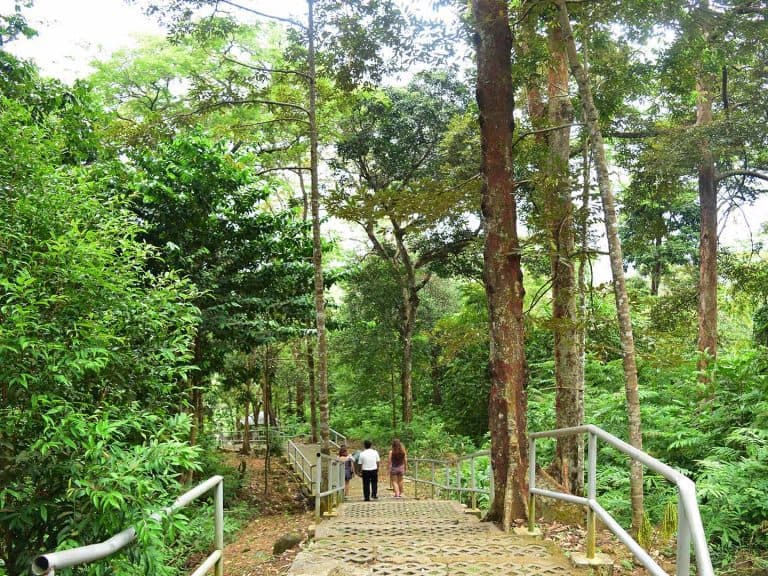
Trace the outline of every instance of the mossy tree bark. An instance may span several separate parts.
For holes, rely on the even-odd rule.
[[[309,106],[308,115],[310,130],[311,211],[312,215],[314,283],[314,290],[317,336],[317,390],[321,451],[327,454],[330,453],[329,411],[327,367],[327,341],[323,275],[322,264],[322,243],[320,225],[320,202],[318,164],[318,129],[316,116],[317,96],[315,53],[314,0],[308,0],[308,56],[309,78]]]
[[[528,112],[532,122],[537,129],[536,142],[547,151],[539,166],[541,177],[537,178],[537,191],[541,208],[541,220],[548,232],[552,285],[552,330],[554,335],[556,428],[582,426],[584,418],[584,376],[579,334],[583,327],[577,308],[577,296],[574,209],[571,197],[571,182],[569,169],[571,124],[574,118],[568,87],[569,76],[568,60],[560,26],[557,22],[548,22],[547,34],[549,60],[546,81],[547,101],[543,102],[540,77],[532,76],[528,83]],[[557,438],[553,473],[566,490],[575,494],[581,494],[583,489],[584,447],[583,438],[573,436]]]
[[[489,404],[489,422],[495,491],[489,519],[500,521],[504,530],[510,530],[513,520],[527,518],[527,428],[526,367],[524,347],[523,304],[524,293],[512,163],[512,138],[514,127],[514,94],[511,75],[511,59],[512,39],[506,0],[473,0],[472,6],[475,22],[475,39],[478,69],[476,95],[480,113],[483,177],[482,212],[486,228],[484,256],[484,278],[489,311],[491,388]]]
[[[584,120],[587,127],[597,174],[598,185],[603,209],[616,304],[622,353],[629,426],[629,440],[631,445],[642,450],[642,441],[640,407],[635,349],[629,302],[624,275],[622,250],[618,230],[618,222],[608,169],[602,132],[599,123],[599,114],[594,102],[588,73],[580,62],[565,0],[555,0],[569,60],[571,72],[577,81]],[[633,461],[630,466],[630,482],[632,509],[632,529],[636,532],[641,525],[644,512],[643,497],[643,469],[640,463]]]

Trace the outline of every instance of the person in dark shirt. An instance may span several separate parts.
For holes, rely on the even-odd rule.
[[[339,451],[338,458],[343,462],[345,467],[344,472],[345,484],[344,493],[347,497],[349,490],[349,483],[351,479],[354,475],[353,466],[354,460],[353,456],[349,455],[346,446],[340,446]]]

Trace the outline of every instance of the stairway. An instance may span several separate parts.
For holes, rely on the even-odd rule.
[[[359,479],[354,478],[349,500],[339,508],[336,516],[326,519],[315,528],[315,540],[297,556],[289,572],[290,576],[498,576],[509,574],[523,576],[562,576],[586,573],[572,568],[564,555],[541,541],[503,533],[492,524],[479,521],[475,516],[466,513],[464,507],[456,502],[435,500],[394,499],[386,489],[386,478],[380,485],[379,500],[370,502],[359,501]]]

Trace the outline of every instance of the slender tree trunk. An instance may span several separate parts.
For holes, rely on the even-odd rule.
[[[259,425],[259,414],[262,410],[261,409],[261,402],[257,401],[255,395],[251,395],[251,403],[254,425],[257,429]],[[249,386],[249,394],[251,393],[250,384]]]
[[[704,382],[709,382],[710,378],[706,371],[710,364],[716,359],[717,351],[717,197],[715,182],[715,169],[714,158],[708,138],[702,137],[700,145],[701,156],[698,171],[698,188],[700,208],[700,264],[698,321],[698,349],[699,353],[698,368],[701,373],[700,379]],[[712,123],[712,102],[713,94],[710,83],[702,74],[697,80],[696,126],[705,127]]]
[[[243,440],[242,442],[241,453],[246,455],[250,454],[250,425],[249,421],[250,413],[250,403],[249,399],[245,399],[244,411]]]
[[[407,288],[402,288],[402,308],[401,321],[402,353],[400,379],[402,398],[402,417],[403,423],[407,424],[411,422],[413,417],[413,400],[412,377],[413,351],[413,334],[415,327],[415,319],[419,302],[418,294]]]
[[[397,398],[396,391],[396,379],[394,371],[394,363],[391,363],[393,367],[390,372],[391,396],[392,422],[392,428],[393,434],[397,429],[398,424],[397,417],[397,409],[396,402]]]
[[[596,163],[599,190],[603,207],[613,281],[623,358],[629,427],[629,441],[636,449],[642,449],[641,422],[637,372],[634,342],[629,303],[624,277],[622,249],[618,231],[618,224],[603,140],[599,124],[599,115],[593,99],[587,71],[582,67],[578,55],[565,0],[555,0],[559,13],[560,23],[566,44],[571,70],[578,84],[584,119],[588,129],[594,159]],[[643,516],[643,469],[640,463],[632,461],[630,473],[631,498],[632,502],[632,528],[636,532],[641,525]]]
[[[310,413],[311,441],[317,444],[319,438],[317,410],[317,388],[316,383],[315,360],[313,341],[311,337],[307,337],[307,344],[306,355],[308,371],[308,382],[310,394]]]
[[[318,165],[318,128],[316,119],[317,95],[315,57],[314,0],[308,0],[308,43],[310,154],[311,178],[311,208],[312,216],[314,283],[317,334],[317,394],[319,413],[321,449],[324,453],[330,453],[329,434],[329,412],[327,366],[327,342],[325,314],[324,287],[322,264],[322,251],[320,221],[320,203]]]
[[[407,424],[412,421],[413,413],[413,379],[412,375],[413,337],[418,309],[420,302],[418,292],[426,285],[430,278],[429,274],[417,285],[415,267],[404,238],[404,232],[399,222],[390,216],[397,250],[395,254],[389,257],[390,262],[395,270],[401,265],[405,274],[400,276],[402,302],[401,307],[401,324],[400,328],[403,347],[401,370],[402,409],[403,423]],[[379,252],[386,255],[385,251],[380,248]],[[369,237],[373,231],[369,227]]]
[[[264,471],[264,494],[267,494],[269,490],[269,476],[271,467],[270,442],[270,423],[271,401],[271,372],[270,368],[271,360],[270,348],[268,345],[264,347],[264,357],[263,380],[262,385],[264,414],[265,446],[266,444]]]
[[[586,356],[586,332],[588,316],[587,311],[587,299],[586,270],[588,262],[590,199],[591,184],[590,179],[591,173],[589,153],[589,139],[587,135],[583,140],[582,161],[582,181],[581,204],[579,219],[580,254],[577,283],[578,289],[579,329],[577,334],[578,342],[580,379],[586,388],[585,374]],[[586,50],[584,50],[585,62],[587,61]]]
[[[662,238],[655,238],[655,259],[651,271],[651,287],[650,292],[652,296],[658,296],[659,292],[662,270],[662,265],[660,253],[660,249],[662,244]]]
[[[570,124],[574,118],[568,88],[569,74],[567,56],[560,26],[556,23],[551,23],[548,30],[549,62],[546,114],[549,127],[563,126],[546,133],[547,154],[544,162],[545,216],[550,234],[552,281],[556,394],[556,428],[580,426],[584,421],[583,373],[581,369],[578,333],[580,329],[577,310],[574,226],[569,173],[570,143]],[[579,436],[557,438],[555,464],[555,474],[566,490],[581,495],[583,488],[584,444]]]
[[[442,393],[441,382],[443,375],[443,369],[440,362],[440,349],[436,346],[432,345],[430,353],[432,388],[432,404],[435,406],[441,406],[443,402]]]
[[[483,174],[482,211],[486,227],[486,237],[484,253],[484,278],[489,310],[491,390],[489,404],[489,422],[495,489],[489,519],[499,520],[505,530],[509,530],[514,519],[524,519],[527,515],[527,426],[526,371],[522,306],[524,294],[516,209],[512,160],[512,136],[514,128],[514,96],[511,78],[511,59],[512,37],[506,0],[472,0],[476,28],[475,37],[478,73],[476,93],[480,114]]]
[[[199,371],[193,371],[188,381],[190,385],[190,395],[189,399],[190,403],[189,411],[192,425],[190,431],[190,445],[195,446],[198,442],[198,437],[201,432],[200,418],[198,414],[202,403],[201,381]],[[198,335],[194,340],[193,347],[194,363],[199,367],[202,362],[202,344]]]
[[[306,399],[305,400],[306,392],[306,388],[303,380],[300,376],[296,381],[295,412],[299,421],[305,421],[305,416],[304,412]],[[293,343],[293,357],[297,366],[300,365],[299,359],[301,355],[300,340]]]

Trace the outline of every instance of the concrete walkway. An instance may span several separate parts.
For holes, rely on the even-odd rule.
[[[456,502],[435,500],[417,500],[408,497],[395,499],[388,489],[388,477],[382,474],[378,501],[361,502],[361,481],[357,477],[352,480],[350,495],[334,517],[325,519],[316,527],[314,541],[297,556],[289,572],[290,576],[499,576],[507,574],[523,576],[566,576],[586,573],[572,568],[563,554],[540,541],[503,533],[492,524],[481,522],[474,516],[466,513],[464,507]]]

